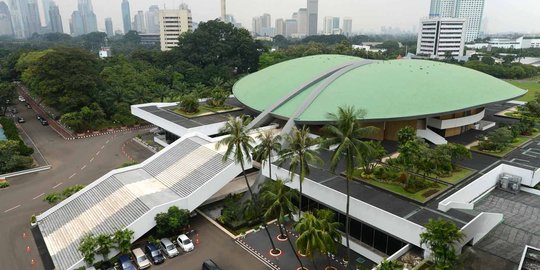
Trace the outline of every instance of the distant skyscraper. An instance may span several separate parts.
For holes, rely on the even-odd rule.
[[[221,20],[224,22],[229,22],[227,21],[226,6],[226,0],[221,0]]]
[[[159,8],[157,5],[153,5],[151,6],[150,6],[149,10],[146,14],[146,32],[149,33],[159,33]]]
[[[72,36],[79,36],[85,34],[85,28],[83,20],[83,18],[81,15],[80,11],[77,10],[72,13],[70,21],[70,32]]]
[[[32,0],[28,1],[28,29],[27,33],[29,34],[28,37],[32,36],[35,33],[41,33],[41,22],[38,4],[36,0]]]
[[[181,5],[179,10],[160,10],[159,14],[160,22],[160,36],[161,50],[164,51],[170,50],[174,47],[178,46],[179,38],[181,34],[193,30],[193,25],[191,12],[187,6],[188,5]]]
[[[286,29],[285,21],[284,20],[280,18],[275,21],[275,35],[285,35]]]
[[[485,0],[456,0],[456,18],[464,18],[467,20],[467,24],[465,38],[465,42],[469,42],[473,41],[478,38],[482,24],[483,13],[485,4]]]
[[[49,12],[51,6],[56,4],[51,0],[41,0],[44,13],[45,23],[48,28],[51,28],[51,20]]]
[[[307,0],[308,20],[309,20],[308,27],[308,35],[317,35],[318,27],[317,28],[318,18],[318,0]]]
[[[62,19],[60,14],[59,7],[53,2],[51,2],[51,4],[47,13],[49,14],[50,22],[48,26],[52,33],[64,33],[63,28]]]
[[[0,36],[13,36],[14,34],[13,27],[11,19],[11,13],[7,5],[3,0],[1,3],[0,1]]]
[[[146,32],[146,28],[144,12],[141,10],[140,9],[134,17],[134,24],[133,22],[134,30],[135,30],[140,33],[144,33]]]
[[[130,8],[129,1],[127,0],[123,0],[121,5],[122,11],[122,15],[123,23],[124,33],[128,33],[131,29],[131,21]]]
[[[307,8],[300,8],[298,12],[298,17],[297,21],[298,29],[298,34],[300,35],[307,36],[308,34],[308,26],[309,22],[308,17],[309,19]]]
[[[95,13],[93,12],[93,8],[91,0],[78,0],[78,15],[74,15],[76,16],[80,16],[82,21],[82,34],[85,34],[98,31],[97,26],[97,19]]]
[[[285,25],[286,31],[285,36],[290,37],[296,35],[297,35],[297,31],[298,27],[297,20],[293,19],[288,19],[285,21],[286,27]]]
[[[23,9],[27,8],[27,2],[23,2],[22,6],[20,0],[9,0],[8,4],[10,8],[11,17],[12,21],[13,29],[15,37],[20,38],[25,38],[27,37],[25,29],[26,29],[25,25],[27,24],[27,20],[23,18],[28,15],[27,14],[26,12],[25,14]]]
[[[323,27],[323,31],[325,35],[339,34],[340,33],[339,22],[340,24],[340,19],[339,17],[335,17],[325,16],[323,22],[324,20]]]
[[[455,15],[456,0],[431,0],[430,11],[429,16],[430,18],[437,17],[454,17]]]
[[[105,23],[106,33],[108,37],[114,36],[114,32],[113,28],[112,17],[111,19],[110,17],[105,19]]]
[[[343,20],[343,34],[347,36],[351,36],[352,34],[352,18],[348,17],[345,17]]]

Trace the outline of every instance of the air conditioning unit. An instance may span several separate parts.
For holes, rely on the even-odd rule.
[[[522,179],[520,176],[518,176],[506,173],[503,173],[499,175],[498,180],[497,187],[502,190],[515,194],[519,193]]]

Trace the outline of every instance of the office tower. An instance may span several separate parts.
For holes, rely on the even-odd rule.
[[[53,2],[51,2],[51,4],[47,13],[49,14],[50,22],[51,23],[47,26],[49,27],[51,32],[54,33],[64,33],[63,28],[62,19],[60,14],[59,7]]]
[[[122,13],[123,24],[124,32],[125,34],[129,32],[131,29],[131,17],[129,1],[127,0],[123,0],[121,5]]]
[[[485,3],[485,0],[456,0],[456,11],[455,18],[465,18],[467,21],[466,25],[465,42],[470,42],[475,40],[478,38],[482,24],[482,20]]]
[[[221,0],[221,20],[224,22],[230,22],[228,21],[227,21],[226,6],[226,0]]]
[[[287,19],[285,22],[285,27],[286,33],[285,31],[285,36],[289,37],[297,35],[298,31],[297,33],[298,26],[297,21],[296,19]]]
[[[340,32],[341,32],[339,27],[340,19],[339,17],[335,17],[325,16],[323,22],[323,33],[326,35],[340,34]]]
[[[351,36],[352,34],[352,18],[348,17],[345,17],[343,20],[343,34],[347,36]]]
[[[308,12],[307,8],[300,8],[298,12],[298,17],[297,21],[298,29],[298,34],[303,36],[307,36],[308,34],[308,24],[309,22],[308,17]]]
[[[144,33],[146,32],[146,28],[144,12],[141,10],[140,9],[134,17],[133,26],[134,30],[140,33]]]
[[[307,0],[308,20],[308,35],[316,35],[318,30],[317,26],[318,20],[318,0]]]
[[[431,18],[422,20],[417,43],[417,54],[433,57],[445,57],[449,53],[454,57],[463,56],[464,50],[466,27],[466,19],[462,18],[442,18],[438,17],[436,18]]]
[[[78,12],[74,12],[72,15],[72,21],[74,32],[71,34],[78,35],[85,34],[98,31],[97,26],[97,18],[94,12],[93,13],[93,8],[91,0],[78,0]],[[78,23],[82,22],[82,26]]]
[[[70,21],[70,32],[72,36],[79,36],[85,34],[85,28],[82,15],[81,15],[80,11],[77,10],[72,13]]]
[[[11,13],[8,6],[7,5],[3,0],[1,3],[0,1],[0,36],[13,36],[14,34],[13,27],[11,19]]]
[[[257,17],[253,17],[252,20],[252,31],[254,35],[259,35],[259,34],[261,31],[261,17],[259,16]]]
[[[275,21],[275,35],[285,35],[286,29],[285,21],[284,20],[280,18]]]
[[[178,46],[179,38],[181,34],[192,30],[193,28],[192,17],[191,12],[187,6],[188,5],[181,5],[179,10],[159,10],[160,30],[160,36],[161,50],[164,51],[170,50],[174,47]]]
[[[105,23],[106,33],[108,37],[110,37],[114,36],[114,32],[113,28],[112,17],[111,19],[110,17],[105,19]]]
[[[44,17],[46,26],[50,29],[51,27],[51,20],[49,12],[51,6],[56,4],[55,3],[53,0],[41,0],[44,13]]]
[[[27,33],[29,34],[28,37],[32,36],[35,33],[41,33],[41,23],[39,9],[38,5],[37,0],[29,0],[28,3],[28,28]]]
[[[146,14],[146,32],[149,33],[159,33],[159,8],[157,5],[153,5],[151,6],[150,6],[149,10]]]
[[[429,16],[430,18],[439,17],[453,17],[455,16],[456,0],[431,0],[430,11]]]
[[[30,36],[29,29],[29,21],[28,0],[9,0],[8,5],[9,5],[12,18],[12,21],[15,37],[20,38],[26,38]]]

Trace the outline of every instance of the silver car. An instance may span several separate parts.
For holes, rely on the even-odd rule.
[[[164,254],[165,254],[170,258],[175,257],[179,255],[179,252],[175,245],[167,238],[162,238],[160,241],[160,248]]]

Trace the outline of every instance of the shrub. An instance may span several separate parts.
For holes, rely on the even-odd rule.
[[[184,227],[189,223],[189,215],[190,215],[189,211],[184,209],[180,209],[175,206],[171,206],[166,213],[158,213],[155,217],[157,233],[158,237],[167,237],[179,234]]]
[[[198,112],[199,108],[199,102],[196,96],[192,94],[188,95],[186,95],[182,97],[180,102],[179,109],[187,113],[194,113]]]
[[[1,188],[5,188],[9,187],[10,184],[9,183],[7,180],[0,180],[0,190]]]
[[[480,138],[480,142],[478,146],[479,149],[482,150],[500,152],[504,150],[514,139],[512,132],[509,128],[503,127],[495,130],[489,133],[486,137]]]

